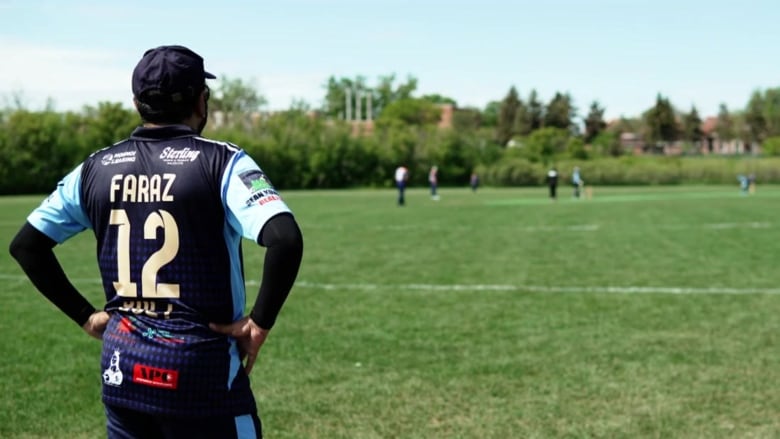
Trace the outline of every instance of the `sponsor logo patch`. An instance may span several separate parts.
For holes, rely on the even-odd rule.
[[[105,154],[101,157],[101,161],[102,165],[106,166],[119,164],[123,163],[134,162],[136,161],[136,151],[127,151],[114,154],[115,153],[109,153]]]
[[[175,370],[163,369],[139,364],[135,364],[133,368],[133,374],[132,378],[133,382],[139,384],[157,388],[176,390],[178,386],[178,379],[179,373]]]
[[[254,193],[264,190],[273,189],[273,186],[268,178],[265,174],[258,170],[251,170],[240,174],[239,175],[242,181],[249,190]]]
[[[239,176],[244,184],[250,191],[252,195],[246,200],[246,205],[249,206],[256,203],[256,204],[263,205],[272,201],[282,200],[276,191],[267,176],[259,170],[251,170],[240,174]]]
[[[162,161],[169,165],[181,165],[186,163],[195,161],[198,158],[200,151],[189,149],[191,148],[176,149],[172,147],[166,147],[161,153],[159,157]]]
[[[271,190],[266,190],[254,194],[246,201],[246,205],[249,206],[256,203],[262,205],[272,201],[282,200],[275,191]]]

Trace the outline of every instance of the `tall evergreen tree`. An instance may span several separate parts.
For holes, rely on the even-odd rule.
[[[720,103],[717,119],[717,124],[715,130],[720,141],[728,141],[732,140],[736,137],[735,122],[728,109],[725,103]]]
[[[544,109],[542,104],[535,89],[532,89],[528,98],[527,111],[527,123],[529,132],[532,132],[542,127],[543,123]]]
[[[543,119],[543,123],[545,127],[550,127],[570,130],[573,125],[573,119],[575,115],[575,110],[572,104],[571,97],[567,94],[562,94],[557,91],[547,106]]]
[[[771,137],[780,136],[780,87],[765,89],[763,103],[763,114],[766,126],[765,138]]]
[[[750,138],[745,140],[751,141],[760,142],[767,136],[767,121],[764,114],[764,97],[760,91],[756,90],[752,94],[745,111],[744,117],[748,130],[748,134]]]
[[[519,108],[521,103],[516,88],[512,86],[507,95],[503,100],[499,111],[497,127],[496,128],[496,140],[501,145],[505,147],[516,133],[515,127]]]
[[[672,142],[678,138],[679,130],[674,109],[670,101],[659,93],[657,96],[655,106],[649,110],[643,115],[646,131],[646,139],[651,146],[655,146],[660,142]]]
[[[682,128],[683,130],[684,139],[697,145],[703,138],[702,121],[695,106],[692,106],[691,111],[683,116]]]
[[[595,101],[591,103],[589,112],[585,120],[585,142],[589,143],[603,131],[605,130],[607,124],[604,119],[605,108],[599,106],[599,102]]]
[[[521,136],[526,136],[531,133],[531,129],[529,121],[529,110],[525,104],[521,99],[518,109],[516,117],[515,125],[516,133]]]

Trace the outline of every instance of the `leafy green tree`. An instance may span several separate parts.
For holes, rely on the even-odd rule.
[[[482,122],[483,126],[490,127],[497,127],[498,121],[501,105],[501,101],[492,101],[487,104],[482,112]]]
[[[545,127],[532,132],[525,141],[523,145],[525,155],[531,162],[541,162],[545,164],[550,163],[554,157],[563,153],[567,150],[567,147],[570,136],[570,132],[564,129],[552,127]]]
[[[96,150],[110,145],[128,137],[134,128],[141,123],[140,117],[135,110],[125,108],[121,103],[111,102],[99,102],[97,107],[85,106],[82,112],[82,117],[75,119],[72,123],[78,123],[82,134],[81,139],[86,153],[90,153]]]
[[[773,136],[775,137],[770,137],[764,140],[762,144],[762,150],[764,155],[773,156],[780,156],[780,136]]]
[[[456,100],[450,97],[445,96],[438,94],[429,94],[421,96],[421,99],[431,102],[435,104],[447,104],[457,106]]]
[[[359,76],[353,79],[349,78],[337,78],[330,76],[324,86],[326,93],[322,108],[322,112],[331,118],[341,119],[345,119],[347,115],[347,108],[346,104],[347,96],[347,90],[350,90],[350,102],[353,109],[355,105],[355,90],[368,90],[365,77]],[[372,108],[374,103],[372,101]]]
[[[396,85],[396,77],[393,73],[392,75],[382,76],[379,78],[378,85],[372,90],[372,105],[376,114],[380,114],[386,106],[398,100],[411,98],[417,88],[418,80],[411,75],[407,77],[406,82],[402,82]]]
[[[521,104],[516,88],[512,86],[506,96],[502,101],[498,117],[498,124],[496,128],[496,139],[499,144],[506,145],[516,133],[516,125],[517,117]]]
[[[483,113],[479,109],[473,108],[459,108],[454,111],[452,123],[454,129],[460,131],[473,130],[479,128],[482,124]]]
[[[637,118],[629,118],[622,115],[619,119],[607,125],[606,130],[610,132],[617,133],[618,135],[624,133],[636,133],[638,134],[644,131],[644,123],[643,119]]]
[[[377,125],[399,123],[409,125],[429,125],[438,123],[441,117],[441,107],[430,101],[418,98],[404,98],[390,103],[385,108],[377,119]]]
[[[462,184],[467,181],[472,169],[477,165],[479,151],[473,146],[474,140],[468,133],[460,132],[453,130],[441,131],[437,140],[435,160],[439,167],[440,173],[440,181],[444,184]]]
[[[586,148],[582,138],[578,137],[570,137],[566,144],[566,149],[567,155],[571,158],[581,160],[585,160],[589,158],[589,154]]]
[[[620,133],[613,131],[601,131],[591,142],[592,150],[601,155],[617,157],[623,155],[624,151],[620,141]]]
[[[74,140],[78,135],[77,127],[65,125],[65,116],[50,110],[39,112],[32,112],[25,110],[16,110],[9,114],[6,122],[2,128],[3,135],[0,144],[0,193],[41,193],[51,191],[60,177],[70,170],[78,160],[75,156],[78,146]]]
[[[589,112],[585,120],[585,134],[584,139],[586,143],[591,143],[599,134],[605,130],[607,124],[604,119],[604,115],[605,109],[598,104],[597,100],[591,103]]]
[[[246,123],[250,122],[253,113],[257,113],[261,108],[267,104],[266,98],[250,83],[238,78],[233,79],[226,76],[221,76],[216,88],[211,93],[211,98],[209,102],[210,110],[212,114],[219,113],[221,116],[221,122],[226,125],[240,121]]]
[[[361,113],[366,114],[369,98],[373,118],[381,114],[385,107],[397,100],[411,98],[417,87],[417,79],[410,75],[405,82],[397,84],[395,75],[379,76],[377,85],[373,87],[369,86],[364,76],[358,76],[353,79],[344,77],[340,78],[330,77],[324,86],[326,93],[322,109],[322,113],[330,118],[345,119],[349,113],[351,119],[355,119],[359,116],[354,114],[357,104],[357,99],[361,98]],[[351,106],[348,110],[346,103],[348,94]],[[432,99],[445,98],[438,95],[431,95]],[[366,117],[361,114],[361,118]]]

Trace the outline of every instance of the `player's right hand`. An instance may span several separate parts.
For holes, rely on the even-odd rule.
[[[89,335],[97,339],[102,340],[103,334],[105,330],[110,317],[110,316],[106,311],[99,310],[91,314],[88,320],[82,327],[85,332]]]

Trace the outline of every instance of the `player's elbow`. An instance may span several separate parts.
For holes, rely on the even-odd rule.
[[[52,248],[56,245],[56,242],[36,229],[27,222],[13,239],[9,246],[9,252],[13,258],[21,264],[25,261],[35,260],[39,256],[46,252],[50,252]]]
[[[18,261],[22,259],[33,251],[33,249],[29,239],[25,239],[26,234],[20,231],[13,239],[9,245],[9,252],[13,258]]]
[[[302,233],[297,223],[294,220],[291,225],[285,228],[284,232],[279,235],[277,245],[286,248],[291,253],[302,255],[303,249],[303,238]]]
[[[282,214],[276,216],[269,220],[261,233],[260,242],[267,247],[277,247],[284,248],[292,252],[302,252],[303,246],[303,240],[302,233],[297,223],[292,215],[286,214]]]
[[[17,239],[18,235],[11,242],[9,246],[9,253],[14,259],[18,261],[20,256],[24,250],[23,244]]]

